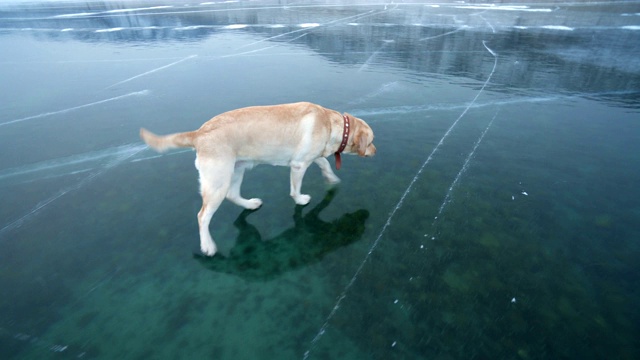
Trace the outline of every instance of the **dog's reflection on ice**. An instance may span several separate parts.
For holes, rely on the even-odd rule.
[[[239,229],[239,233],[236,245],[230,252],[228,257],[223,257],[219,254],[213,258],[204,256],[200,254],[194,254],[194,258],[198,260],[202,266],[216,272],[222,272],[236,275],[249,280],[266,280],[274,278],[286,272],[320,261],[326,254],[357,241],[362,237],[365,229],[365,223],[369,216],[369,212],[363,209],[350,213],[346,213],[333,221],[324,221],[319,218],[320,212],[328,206],[336,194],[337,189],[331,189],[325,196],[322,201],[303,216],[304,206],[296,205],[294,212],[294,226],[271,239],[263,239],[258,229],[247,221],[247,217],[255,211],[247,210],[243,211],[233,224]]]

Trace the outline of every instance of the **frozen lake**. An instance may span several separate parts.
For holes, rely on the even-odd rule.
[[[491,5],[459,2],[211,1],[6,2],[0,7],[0,359],[206,359],[640,359],[640,261],[640,2],[515,2]],[[302,188],[313,197],[306,207],[296,206],[289,196],[288,168],[260,166],[246,174],[242,194],[264,199],[263,208],[249,213],[226,201],[215,215],[210,228],[222,254],[209,259],[200,255],[196,214],[201,207],[193,151],[177,150],[160,155],[145,147],[137,135],[141,126],[161,134],[195,129],[215,115],[238,107],[309,101],[365,119],[375,131],[378,152],[374,158],[343,157],[340,186],[329,191],[315,166],[308,171]]]

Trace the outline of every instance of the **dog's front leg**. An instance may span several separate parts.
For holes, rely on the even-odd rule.
[[[311,198],[310,196],[305,194],[301,194],[301,187],[303,178],[306,171],[310,163],[304,162],[292,161],[290,165],[291,166],[290,181],[291,190],[290,193],[296,204],[300,205],[304,205],[308,204]]]
[[[329,162],[326,158],[322,157],[315,159],[314,161],[320,168],[323,176],[326,182],[332,185],[337,184],[341,181],[340,180],[335,174],[331,168],[331,166]]]

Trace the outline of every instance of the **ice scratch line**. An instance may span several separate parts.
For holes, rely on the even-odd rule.
[[[266,50],[276,47],[278,45],[272,45],[274,46],[270,46],[244,52],[220,56],[219,58],[226,58],[245,55],[263,51]],[[298,36],[292,39],[287,41],[287,43],[292,42],[305,36],[309,34],[308,33],[304,33],[304,34]]]
[[[195,150],[193,149],[184,149],[186,150],[174,151],[173,151],[169,153],[165,153],[142,158],[136,159],[131,160],[130,162],[137,162],[155,159],[157,158],[176,155],[188,152],[192,152]]]
[[[484,21],[485,21],[492,31],[492,33],[496,33],[496,31],[492,24],[485,18],[480,14],[476,15],[478,16]]]
[[[69,345],[65,345],[52,343],[42,340],[37,336],[31,334],[19,332],[13,334],[9,330],[0,327],[0,336],[10,337],[27,345],[46,349],[52,352],[61,353],[67,351],[67,355],[69,352]],[[81,358],[84,353],[85,352],[78,354],[77,358]]]
[[[103,285],[113,279],[121,269],[120,267],[117,267],[113,272],[109,274],[104,278],[96,283],[86,292],[84,296],[86,297],[94,291],[99,287]],[[78,301],[80,300],[79,298]]]
[[[169,60],[181,59],[177,57],[160,57],[158,58],[141,58],[119,59],[90,59],[64,60],[50,61],[46,60],[24,61],[4,61],[0,62],[0,65],[27,64],[61,64],[59,65],[68,64],[91,63],[111,63],[134,62],[150,61]]]
[[[452,31],[447,32],[442,34],[424,38],[419,39],[418,41],[423,41],[435,39],[441,37],[442,37],[456,33],[465,29],[469,28],[469,26],[465,25],[457,29]]]
[[[222,12],[233,12],[237,11],[242,12],[253,10],[263,11],[268,10],[288,10],[292,9],[331,8],[344,7],[344,4],[311,4],[307,5],[297,5],[275,6],[264,6],[246,7],[214,9],[196,10],[191,9],[186,10],[155,12],[144,12],[138,13],[135,15],[139,17],[148,16],[159,16],[186,14],[196,14]],[[130,17],[132,14],[112,13],[101,12],[99,13],[87,13],[75,15],[77,17],[95,18],[114,17]],[[6,18],[10,20],[48,20],[53,18],[51,17],[29,18],[21,17],[16,17],[12,18]],[[381,5],[378,3],[376,4],[369,4],[372,5]],[[367,4],[359,4],[363,6]]]
[[[346,297],[348,292],[355,282],[373,252],[376,248],[394,216],[401,207],[405,199],[428,163],[432,160],[433,156],[458,123],[476,101],[487,85],[492,77],[496,69],[498,57],[486,44],[486,41],[483,41],[483,45],[494,57],[494,64],[491,72],[481,88],[472,101],[452,124],[448,129],[422,165],[419,169],[394,208],[391,212],[386,222],[383,226],[380,232],[349,282],[345,287],[338,298],[333,308],[325,320],[318,332],[312,340],[309,347],[304,354],[303,359],[307,359],[316,344],[324,334],[329,325],[329,323],[339,308],[342,302]]]
[[[236,48],[235,50],[239,50],[248,47],[267,41],[268,41],[285,36],[296,33],[304,31],[310,32],[311,30],[308,28],[300,28],[302,29],[295,30],[281,34],[262,39],[248,44],[246,44]]]
[[[68,112],[88,107],[105,103],[122,99],[128,97],[132,96],[136,96],[147,95],[149,92],[149,90],[143,90],[107,99],[66,109],[62,110],[44,113],[36,115],[13,120],[6,122],[0,124],[2,126],[25,121],[49,116]]]
[[[120,9],[112,10],[102,12],[86,13],[74,13],[58,15],[50,17],[50,19],[66,18],[77,17],[84,17],[96,15],[108,14],[128,12],[133,12],[151,10],[163,9],[167,8],[171,8],[174,6],[156,6],[152,7],[140,8]]]
[[[373,92],[369,93],[358,99],[348,102],[348,105],[355,105],[363,103],[382,94],[391,90],[392,90],[398,86],[398,81],[392,81],[394,82],[390,82],[383,85],[377,90]]]
[[[42,180],[46,180],[51,179],[62,177],[64,176],[75,175],[88,172],[93,170],[93,168],[89,168],[85,169],[82,169],[69,172],[61,174],[48,175],[40,177],[29,179],[19,182],[19,184],[25,184],[37,182]],[[0,186],[2,185],[1,183]]]
[[[499,108],[494,115],[492,119],[482,133],[476,142],[472,150],[468,155],[462,167],[453,181],[448,190],[444,200],[440,207],[432,225],[432,228],[438,218],[442,213],[444,209],[451,199],[451,195],[454,188],[458,183],[461,176],[465,173],[468,168],[470,162],[476,150],[496,118],[499,112]]]
[[[114,87],[144,76],[148,75],[175,65],[190,59],[197,57],[197,55],[191,55],[186,57],[172,63],[163,66],[132,77],[111,85],[106,88],[107,89]]]
[[[7,233],[23,225],[23,223],[38,213],[40,210],[68,193],[80,188],[91,181],[98,176],[102,174],[145,149],[146,149],[147,145],[130,145],[130,148],[128,152],[120,156],[99,170],[90,174],[75,184],[62,189],[52,196],[36,205],[36,206],[24,215],[0,229],[0,238]]]
[[[385,42],[367,59],[359,69],[358,72],[360,72],[364,69],[368,67],[369,65],[383,49],[383,48],[389,43]]]
[[[352,19],[356,19],[379,14],[388,11],[387,9],[381,11],[375,12],[375,10],[371,10],[364,13],[358,14],[335,20],[329,22],[323,25],[321,25],[311,28],[304,28],[277,35],[256,41],[252,43],[241,46],[235,49],[237,50],[271,40],[291,34],[299,32],[305,31],[309,32],[316,28],[321,27],[325,27],[337,23]]]
[[[451,104],[447,104],[420,106],[403,106],[384,108],[373,108],[370,110],[354,109],[350,111],[353,115],[360,116],[374,116],[394,114],[405,114],[432,111],[451,111],[465,108],[469,106],[469,103],[455,105]],[[540,97],[534,98],[530,97],[517,99],[509,99],[480,103],[471,104],[473,109],[494,106],[510,105],[526,103],[548,102],[574,98],[578,96],[571,96],[562,96]],[[367,120],[367,122],[380,122],[375,120]]]
[[[472,104],[471,108],[480,108],[492,106],[514,105],[524,103],[533,103],[559,101],[569,99],[577,99],[583,97],[589,98],[590,97],[615,96],[638,94],[640,91],[632,90],[630,91],[598,92],[596,93],[581,93],[573,95],[560,95],[548,97],[527,97],[516,99],[508,99],[489,102]],[[373,108],[369,110],[353,109],[349,112],[354,115],[363,117],[366,116],[374,116],[394,114],[404,114],[431,111],[450,111],[467,107],[468,104],[451,105],[445,104],[439,105],[403,106],[383,108]],[[367,123],[376,122],[384,122],[380,120],[368,119]]]
[[[130,146],[120,146],[115,148],[110,148],[102,151],[82,154],[78,156],[59,158],[26,166],[8,169],[0,172],[0,186],[7,184],[22,184],[36,182],[43,180],[84,173],[93,171],[102,166],[98,163],[106,158],[112,158],[120,156],[129,152]],[[133,158],[130,162],[139,162],[167,156],[171,156],[193,151],[191,148],[179,151],[175,151],[168,153],[153,155],[141,158]],[[16,176],[18,180],[13,182],[9,181]],[[69,170],[64,170],[64,168],[69,168]],[[43,174],[45,171],[47,175]]]
[[[6,169],[0,171],[0,181],[13,177],[25,175],[45,171],[50,173],[60,168],[69,167],[77,165],[86,166],[85,163],[97,162],[107,158],[114,158],[130,152],[130,145],[125,145],[123,146],[118,146],[96,151],[88,152],[65,157],[56,158],[36,163],[23,166]],[[40,178],[41,174],[35,175]]]

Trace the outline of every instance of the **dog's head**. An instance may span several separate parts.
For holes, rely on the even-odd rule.
[[[351,124],[352,134],[350,137],[350,141],[345,152],[356,154],[363,157],[369,157],[374,156],[376,152],[376,148],[373,143],[374,137],[374,133],[368,124],[363,120],[346,113],[345,115],[349,118]]]

